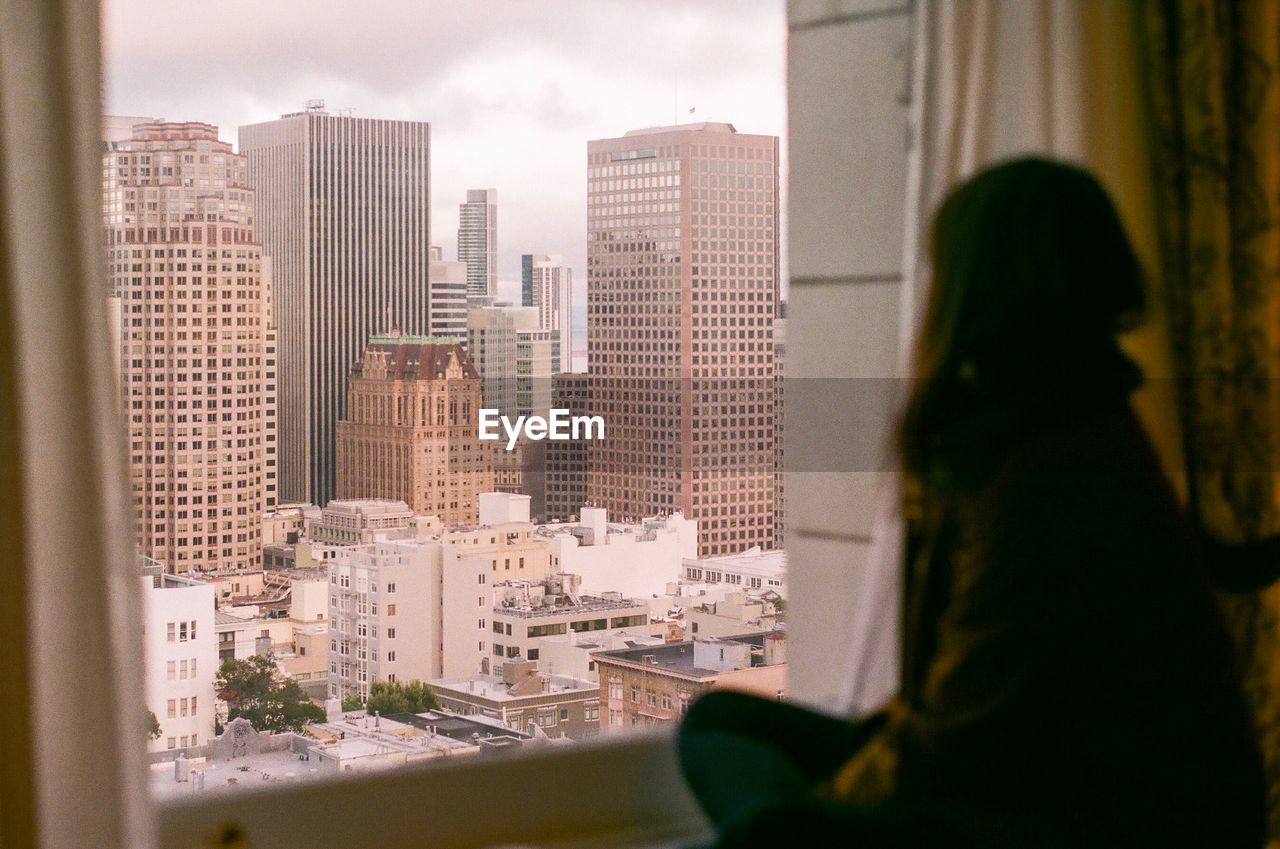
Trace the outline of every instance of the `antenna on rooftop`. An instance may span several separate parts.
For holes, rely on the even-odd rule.
[[[321,98],[319,99],[308,99],[305,103],[305,110],[308,112],[318,112],[323,111],[325,107],[325,100]]]

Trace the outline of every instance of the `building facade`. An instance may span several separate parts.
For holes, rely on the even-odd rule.
[[[501,676],[479,674],[458,679],[439,679],[428,682],[444,709],[466,716],[485,716],[499,721],[514,730],[533,733],[534,726],[549,737],[565,737],[571,739],[588,739],[599,735],[599,688],[595,682],[565,676],[540,674],[532,664],[510,664]]]
[[[134,124],[129,139],[108,144],[103,160],[104,205],[110,281],[119,306],[119,375],[129,442],[130,477],[139,551],[173,572],[257,569],[261,562],[261,515],[274,501],[272,399],[275,385],[270,292],[264,281],[262,248],[255,225],[255,197],[245,159],[218,138],[216,126],[197,122],[156,122]]]
[[[145,669],[145,701],[159,726],[159,736],[148,741],[148,751],[183,749],[201,745],[213,737],[215,713],[215,682],[219,660],[215,640],[214,618],[215,610],[214,587],[196,580],[180,576],[162,574],[160,563],[152,560],[141,578]]]
[[[472,307],[467,313],[467,352],[483,384],[484,407],[495,409],[513,421],[520,415],[546,415],[551,407],[553,374],[559,358],[559,339],[557,333],[540,329],[535,308],[496,304]]]
[[[479,439],[477,423],[482,402],[480,377],[462,345],[430,338],[383,336],[372,338],[362,358],[355,364],[350,381],[347,417],[336,425],[338,499],[382,498],[403,501],[416,513],[437,515],[447,525],[473,523],[479,519],[479,494],[493,489],[492,447]]]
[[[494,586],[502,580],[543,580],[549,575],[550,551],[545,542],[532,536],[532,526],[527,521],[491,523],[443,530],[420,539],[388,541],[341,548],[329,563],[330,643],[329,696],[336,699],[353,692],[365,697],[375,680],[403,681],[465,676],[491,672],[491,616]]]
[[[271,256],[278,330],[280,498],[323,505],[334,496],[336,485],[336,423],[344,417],[349,374],[371,335],[395,328],[410,336],[430,334],[430,228],[429,201],[430,125],[424,122],[370,119],[328,114],[317,101],[302,112],[239,128],[239,146],[248,163],[248,179],[258,192],[258,230],[266,253]]]
[[[429,275],[430,283],[431,336],[449,339],[465,345],[467,324],[467,292],[466,263],[444,260],[440,247],[432,247]]]
[[[602,713],[601,734],[618,733],[628,729],[676,725],[685,714],[695,698],[714,689],[728,689],[751,693],[768,698],[781,698],[786,690],[786,644],[784,631],[775,631],[723,638],[714,638],[593,653],[599,676]]]
[[[457,260],[466,264],[467,294],[472,297],[494,297],[497,293],[496,231],[497,220],[496,188],[467,190],[467,201],[460,205],[457,238]]]
[[[499,583],[495,588],[492,615],[492,671],[499,672],[507,663],[540,660],[540,638],[604,631],[632,633],[647,636],[661,635],[665,626],[651,626],[648,605],[642,601],[623,598],[620,594],[610,593],[604,596],[580,595],[575,590],[576,576],[557,573],[542,581],[520,581]],[[549,674],[562,672],[540,665],[538,669]]]
[[[545,514],[548,521],[564,522],[576,519],[587,498],[587,476],[588,448],[587,441],[582,439],[547,442],[545,450]],[[552,408],[567,410],[570,416],[591,415],[590,375],[562,372],[553,377]]]
[[[572,372],[572,271],[562,255],[538,255],[524,254],[522,258],[522,306],[535,308],[538,312],[539,329],[558,332],[559,356],[555,368],[555,373]]]
[[[778,137],[738,133],[730,123],[701,123],[643,130],[588,142],[588,366],[591,374],[592,410],[608,422],[608,439],[588,443],[587,498],[618,516],[645,516],[678,510],[699,522],[701,555],[732,554],[752,546],[773,549],[776,453],[773,324],[778,296]]]

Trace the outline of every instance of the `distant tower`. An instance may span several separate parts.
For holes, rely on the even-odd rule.
[[[524,254],[522,258],[522,298],[525,306],[537,308],[540,329],[557,331],[559,339],[559,353],[556,372],[572,372],[572,271],[561,255],[538,255]]]
[[[457,236],[458,244],[457,259],[467,265],[468,295],[472,297],[495,297],[497,293],[496,227],[497,223],[496,188],[467,190],[467,201],[461,205]]]
[[[431,247],[430,276],[431,332],[434,337],[449,338],[465,345],[468,308],[466,270],[466,263],[444,260],[442,250],[438,247]]]
[[[138,119],[124,139],[120,130],[104,154],[104,208],[111,285],[119,312],[121,394],[129,433],[130,471],[140,553],[160,563],[167,572],[261,569],[261,517],[274,501],[273,433],[274,345],[266,265],[254,226],[255,195],[248,179],[245,159],[217,137],[217,127],[199,122],[171,123]]]
[[[322,102],[314,101],[303,111],[239,129],[240,151],[247,157],[250,181],[258,194],[258,227],[266,254],[272,258],[279,350],[279,402],[280,498],[286,501],[308,501],[322,505],[335,496],[335,425],[345,414],[348,378],[370,335],[394,328],[409,336],[430,334],[430,125],[424,122],[361,118],[326,113]]]

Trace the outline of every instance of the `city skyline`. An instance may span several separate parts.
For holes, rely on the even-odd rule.
[[[234,140],[236,127],[300,110],[308,99],[323,98],[331,111],[352,108],[356,117],[432,122],[432,244],[454,248],[459,209],[469,187],[492,186],[499,190],[502,224],[498,250],[498,298],[518,303],[521,253],[564,253],[575,274],[575,302],[584,302],[586,216],[582,172],[587,140],[680,121],[732,121],[741,132],[786,136],[783,79],[785,28],[782,4],[710,1],[692,8],[673,2],[648,3],[640,15],[632,4],[601,2],[584,16],[580,4],[561,2],[509,7],[499,21],[476,10],[447,4],[396,4],[389,14],[347,17],[338,5],[284,2],[264,6],[236,1],[200,38],[189,38],[187,2],[142,9],[139,0],[108,0],[104,5],[105,113],[208,121],[218,126],[222,138]],[[212,53],[234,42],[237,62],[220,63]],[[599,35],[625,31],[625,39]],[[403,25],[386,27],[389,17]]]

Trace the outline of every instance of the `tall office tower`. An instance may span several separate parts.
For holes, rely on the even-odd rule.
[[[546,416],[551,406],[552,379],[559,356],[558,334],[540,329],[536,309],[497,304],[489,306],[473,307],[467,313],[467,351],[482,381],[484,406],[498,410],[513,421],[520,415]]]
[[[327,114],[319,101],[282,119],[240,127],[238,141],[258,197],[258,231],[272,263],[279,342],[279,418],[280,498],[324,505],[335,492],[335,425],[345,414],[348,377],[370,335],[396,329],[409,336],[430,334],[429,249],[429,123],[360,118]]]
[[[545,453],[545,513],[548,521],[566,521],[579,515],[586,498],[586,483],[588,456],[588,446],[584,439],[547,442]],[[591,415],[590,375],[562,372],[554,376],[552,407],[567,410],[570,416]]]
[[[255,195],[247,179],[246,163],[210,124],[153,122],[133,125],[130,139],[110,146],[103,159],[104,203],[110,282],[120,306],[120,373],[130,445],[130,474],[140,553],[161,563],[170,572],[244,570],[261,568],[261,517],[267,501],[267,440],[270,409],[268,292],[263,278],[262,250],[254,228]]]
[[[540,328],[546,330],[554,330],[559,332],[560,354],[556,369],[559,373],[572,371],[572,271],[561,255],[536,255],[524,254],[522,258],[522,294],[524,305],[537,308]]]
[[[467,287],[465,263],[444,260],[440,247],[432,247],[430,251],[430,300],[431,336],[454,339],[465,346],[467,323]]]
[[[348,417],[337,424],[337,497],[341,499],[381,498],[403,501],[416,513],[438,515],[446,525],[477,522],[479,515],[479,494],[491,490],[490,446],[478,440],[477,420],[481,402],[481,380],[463,348],[454,342],[436,339],[391,335],[374,337],[353,369],[349,387]]]
[[[606,419],[607,439],[589,443],[587,499],[624,518],[677,510],[698,521],[700,556],[733,554],[752,546],[774,548],[775,439],[773,322],[778,295],[778,138],[738,133],[730,123],[702,123],[641,130],[588,143],[588,351],[593,413]]]
[[[482,380],[484,407],[494,409],[514,422],[518,416],[547,416],[552,404],[552,382],[559,356],[558,332],[539,329],[536,309],[499,304],[471,308],[468,313],[468,351]],[[509,451],[505,439],[486,443],[493,451],[494,491],[530,495],[533,516],[545,515],[545,496],[544,479],[546,442],[522,439]]]
[[[467,266],[468,295],[473,297],[496,296],[497,292],[496,228],[497,222],[496,189],[485,189],[467,190],[467,201],[460,205],[459,223],[457,234],[457,258]]]

